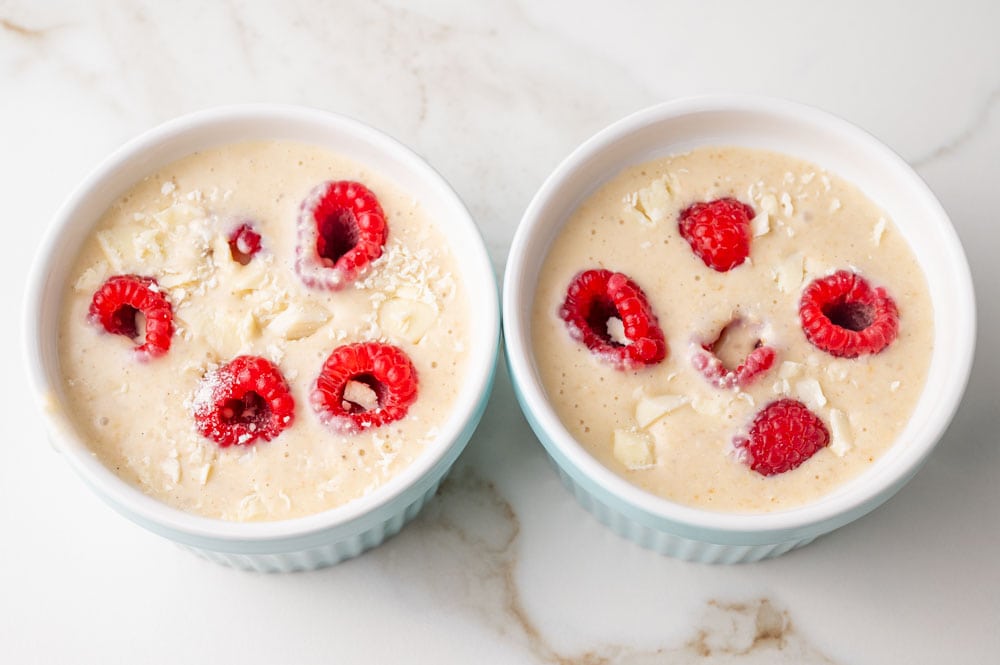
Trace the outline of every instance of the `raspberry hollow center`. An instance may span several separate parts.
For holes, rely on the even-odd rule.
[[[858,332],[865,330],[874,322],[875,315],[873,307],[868,303],[856,302],[842,302],[834,303],[822,308],[822,312],[834,325],[851,331]]]
[[[370,373],[356,375],[345,384],[342,400],[342,406],[347,413],[354,414],[375,410],[382,405],[386,392],[386,385]]]
[[[333,266],[341,258],[357,246],[360,239],[357,220],[353,212],[344,208],[337,208],[329,213],[317,218],[317,253],[326,266]]]
[[[774,348],[767,346],[761,336],[761,324],[736,317],[726,324],[719,333],[715,341],[698,345],[692,357],[692,365],[715,386],[722,389],[744,388],[760,378],[773,366],[776,356]]]
[[[736,370],[752,352],[763,345],[755,326],[748,324],[737,317],[724,327],[715,342],[703,347],[716,356],[726,370]]]
[[[108,333],[124,336],[136,343],[134,350],[138,357],[143,360],[165,354],[170,349],[170,341],[174,331],[172,308],[169,301],[159,287],[155,279],[132,274],[112,276],[94,293],[88,313],[88,319]]]
[[[378,342],[364,342],[337,347],[328,357],[317,379],[310,397],[313,407],[322,421],[339,432],[352,433],[368,428],[379,427],[404,418],[410,405],[417,399],[418,383],[416,371],[408,356],[400,348]]]
[[[639,286],[622,273],[614,273],[604,268],[580,271],[571,281],[558,314],[566,323],[571,337],[584,344],[594,355],[622,370],[633,369],[659,363],[666,357],[667,349],[662,331],[645,295]]]
[[[232,259],[242,265],[248,265],[254,256],[261,248],[261,237],[249,223],[244,223],[230,234],[228,242]]]
[[[606,343],[616,347],[626,346],[623,342],[616,340],[610,329],[621,321],[621,315],[610,298],[602,296],[594,298],[585,318],[586,323],[593,333]]]
[[[301,204],[298,221],[295,269],[307,287],[329,290],[338,290],[354,280],[382,255],[388,232],[385,216],[376,196],[361,183],[350,181],[328,181],[318,185]]]
[[[245,425],[252,431],[262,428],[266,425],[270,417],[270,410],[265,399],[255,391],[249,391],[240,398],[232,398],[225,400],[220,410],[219,417],[225,426]]]
[[[145,319],[140,310],[130,305],[125,304],[116,309],[111,316],[111,324],[109,327],[109,332],[123,335],[133,340],[137,340],[141,331],[145,330]]]

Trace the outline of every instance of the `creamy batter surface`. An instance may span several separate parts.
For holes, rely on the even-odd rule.
[[[757,512],[781,510],[812,502],[866,469],[895,441],[909,417],[923,388],[933,344],[933,314],[925,278],[905,240],[884,213],[855,187],[816,166],[783,154],[737,147],[707,147],[627,169],[602,186],[575,211],[554,242],[542,269],[532,315],[533,347],[544,387],[564,426],[603,464],[642,489],[679,503],[724,511]],[[595,267],[625,273],[645,291],[666,337],[670,353],[660,365],[622,372],[594,357],[584,345],[572,339],[558,313],[574,274]],[[810,345],[799,325],[798,304],[802,289],[813,280],[841,269],[854,270],[875,286],[884,286],[899,307],[899,338],[880,354],[851,359],[836,358]],[[756,411],[783,396],[801,400],[823,420],[832,442],[792,472],[766,477],[748,469],[733,446],[734,435],[745,432]],[[755,209],[749,261],[723,274],[706,267],[678,232],[678,214],[692,203],[733,196]],[[692,367],[691,355],[737,318],[750,330],[742,339],[738,329],[718,356],[733,365],[748,351],[747,340],[760,338],[777,351],[774,367],[743,390],[716,388]]]
[[[96,456],[117,474],[150,495],[182,510],[226,520],[275,520],[306,515],[344,504],[382,485],[419,456],[447,416],[465,375],[468,304],[447,240],[420,208],[419,193],[403,193],[376,173],[318,147],[291,142],[247,142],[195,153],[142,180],[110,207],[80,251],[65,298],[59,333],[62,369],[73,418]],[[384,252],[357,281],[337,291],[307,288],[293,270],[299,205],[315,186],[326,180],[356,180],[366,185],[379,198],[389,229]],[[325,358],[339,345],[370,340],[386,341],[405,350],[419,376],[419,394],[403,420],[354,434],[342,434],[322,425],[307,399]],[[274,439],[224,448],[198,434],[191,412],[192,399],[205,374],[243,353],[262,356],[281,368],[295,401],[294,423]],[[176,329],[168,354],[141,362],[136,359],[131,338],[110,334],[87,320],[91,297],[107,278],[118,273],[154,277],[172,304]],[[247,221],[262,235],[262,249],[245,265],[234,259],[226,238]]]

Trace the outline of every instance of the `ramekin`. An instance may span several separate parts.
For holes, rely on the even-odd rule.
[[[604,129],[578,148],[556,168],[531,201],[516,232],[506,269],[503,297],[506,355],[517,398],[530,424],[556,466],[563,481],[586,508],[617,533],[651,550],[683,559],[709,563],[749,562],[780,555],[866,514],[891,497],[914,475],[940,438],[958,406],[971,370],[975,331],[975,308],[972,281],[965,255],[947,215],[924,182],[899,156],[863,130],[820,110],[777,99],[741,96],[710,96],[673,101],[642,110]],[[705,145],[735,145],[779,151],[815,163],[853,183],[888,213],[913,250],[926,275],[934,312],[934,347],[925,387],[909,422],[890,449],[865,472],[818,501],[792,510],[758,514],[717,512],[681,505],[653,495],[627,482],[589,455],[560,422],[543,389],[531,343],[530,320],[539,270],[557,233],[576,207],[597,188],[625,167]]]
[[[52,443],[84,481],[113,508],[136,523],[214,561],[240,568],[271,572],[311,569],[331,565],[384,542],[417,514],[465,447],[483,414],[493,382],[499,343],[499,309],[497,284],[484,242],[466,207],[445,180],[421,158],[396,140],[355,120],[319,110],[279,105],[247,105],[212,109],[181,117],[144,133],[112,154],[72,193],[52,222],[33,267],[26,297],[26,361],[31,382],[41,404]],[[67,413],[56,339],[65,283],[80,244],[112,202],[146,174],[199,150],[241,140],[292,140],[321,146],[370,168],[421,203],[428,216],[450,238],[461,277],[469,293],[470,341],[466,374],[452,412],[436,437],[413,463],[380,488],[345,505],[305,517],[280,521],[243,523],[211,519],[180,511],[148,496],[115,475],[94,457]]]

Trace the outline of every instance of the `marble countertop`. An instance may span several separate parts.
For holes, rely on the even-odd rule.
[[[1000,307],[989,272],[1000,250],[993,191],[1000,180],[1000,5],[994,2],[637,2],[596,10],[568,0],[459,2],[95,2],[0,0],[0,217],[9,257],[0,264],[3,362],[0,477],[0,662],[434,663],[996,663],[1000,649],[1000,450],[998,446]],[[91,494],[46,444],[18,357],[24,275],[46,224],[72,187],[115,146],[162,120],[212,105],[261,100],[309,105],[361,118],[417,149],[453,183],[484,230],[498,273],[521,212],[552,167],[590,134],[633,110],[677,96],[720,91],[772,94],[820,106],[867,128],[910,161],[940,197],[965,245],[978,287],[979,350],[966,399],[938,449],[911,484],[879,510],[799,551],[759,564],[720,568],[670,560],[623,541],[592,519],[562,487],[520,414],[503,371],[482,426],[437,499],[398,538],[356,560],[316,573],[274,576],[243,573],[200,560],[120,518]]]

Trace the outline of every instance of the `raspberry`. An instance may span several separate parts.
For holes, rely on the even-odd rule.
[[[109,333],[122,335],[138,342],[141,337],[145,339],[135,347],[135,353],[141,360],[163,355],[169,350],[174,329],[172,308],[164,293],[160,291],[156,279],[129,274],[112,276],[95,292],[89,310],[89,319],[94,323],[101,326]],[[140,336],[138,317],[141,313],[144,319],[144,328]]]
[[[261,249],[261,238],[260,234],[256,232],[251,224],[248,221],[232,231],[228,238],[228,242],[233,260],[243,265],[247,265],[255,254]]]
[[[577,274],[569,285],[565,300],[558,313],[566,323],[571,337],[581,342],[597,356],[622,370],[657,364],[667,356],[667,347],[662,330],[642,289],[624,274],[601,269],[584,271]],[[609,319],[620,319],[628,344],[614,340],[608,330]]]
[[[339,289],[355,278],[373,261],[382,255],[388,229],[382,209],[376,196],[362,184],[350,181],[328,181],[315,187],[301,205],[298,222],[298,242],[295,266],[296,271],[307,286],[332,290]]]
[[[252,444],[258,437],[270,442],[291,424],[294,418],[294,401],[284,377],[275,365],[261,357],[245,355],[239,356],[205,376],[194,396],[192,412],[199,432],[222,447]]]
[[[692,358],[692,365],[700,372],[715,386],[722,389],[743,388],[750,384],[772,367],[777,353],[772,347],[764,345],[758,340],[757,345],[735,369],[728,369],[718,357],[715,352],[717,341],[710,344],[703,345],[696,350]]]
[[[843,270],[826,277],[815,280],[806,287],[800,300],[799,315],[803,331],[813,345],[837,357],[854,358],[862,355],[879,353],[891,344],[898,335],[899,317],[896,304],[883,288],[873,288],[862,276]]]
[[[724,198],[708,202],[695,203],[681,212],[679,216],[679,229],[682,236],[689,244],[696,255],[709,267],[720,272],[725,272],[743,263],[750,253],[750,221],[755,215],[754,210],[749,206],[733,198]]]
[[[829,443],[829,433],[824,423],[801,402],[790,399],[783,399],[769,404],[753,418],[748,437],[738,436],[734,442],[738,450],[745,451],[750,468],[764,476],[776,475],[796,468]]]
[[[409,407],[417,398],[418,383],[416,370],[405,352],[394,346],[377,342],[365,342],[341,346],[334,350],[326,360],[314,385],[311,395],[312,406],[324,424],[342,433],[353,433],[365,428],[377,427],[399,420],[405,416]],[[376,402],[368,407],[345,398],[345,391],[352,382],[366,386],[374,395]]]

